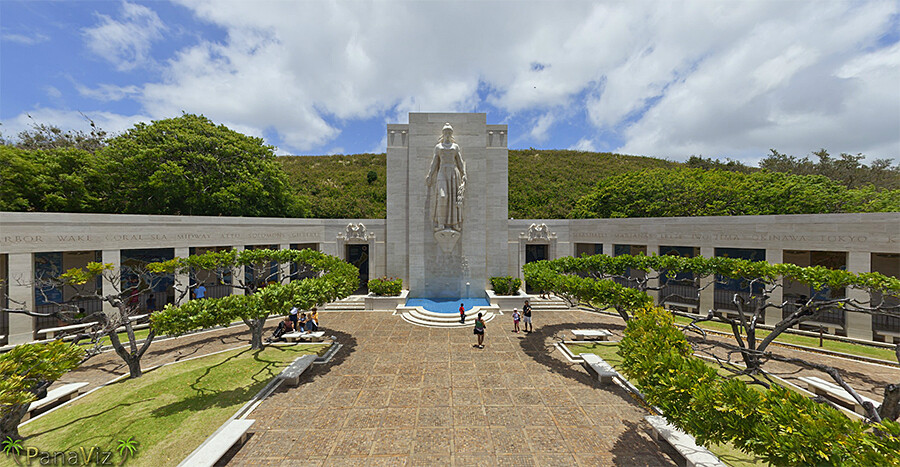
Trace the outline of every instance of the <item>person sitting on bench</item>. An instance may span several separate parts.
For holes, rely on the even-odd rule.
[[[276,340],[281,340],[281,336],[288,332],[293,331],[293,323],[289,317],[285,317],[285,319],[278,324],[271,337],[267,339],[267,342],[272,342]]]
[[[307,325],[308,321],[309,321],[306,313],[301,313],[297,329],[298,332],[307,332]]]

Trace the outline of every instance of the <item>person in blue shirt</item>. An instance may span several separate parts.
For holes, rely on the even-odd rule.
[[[205,297],[206,290],[205,286],[201,283],[196,287],[194,292],[196,300],[197,299],[204,299]]]

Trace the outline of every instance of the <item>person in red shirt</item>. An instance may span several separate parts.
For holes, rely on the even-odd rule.
[[[465,319],[465,312],[464,305],[465,304],[461,303],[459,308],[460,318],[460,323],[463,323],[464,325]]]

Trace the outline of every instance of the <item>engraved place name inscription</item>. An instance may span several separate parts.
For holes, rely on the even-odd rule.
[[[144,242],[177,241],[201,241],[255,239],[318,239],[320,235],[314,232],[252,232],[248,233],[178,233],[170,234],[152,233],[132,234],[128,233],[116,234],[80,234],[74,235],[68,234],[46,235],[8,235],[0,236],[0,243],[7,244],[38,244],[51,243],[74,244],[106,241],[107,242],[129,241]]]
[[[848,235],[832,234],[828,235],[814,234],[775,234],[761,233],[739,234],[722,233],[710,234],[694,233],[690,234],[668,233],[653,233],[639,232],[631,233],[613,232],[609,233],[591,232],[577,232],[572,234],[572,239],[594,239],[607,238],[615,240],[673,240],[696,241],[737,241],[760,242],[818,242],[842,244],[854,244],[870,242],[870,237],[866,235]],[[887,243],[900,243],[900,236],[888,236]],[[872,241],[885,241],[874,237]]]

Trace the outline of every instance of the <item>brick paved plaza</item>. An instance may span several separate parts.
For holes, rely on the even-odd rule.
[[[257,420],[248,443],[230,460],[232,465],[674,465],[648,434],[647,411],[619,386],[595,387],[579,364],[567,362],[559,351],[549,349],[559,331],[603,322],[614,323],[611,318],[575,311],[560,311],[541,316],[534,334],[512,333],[508,315],[488,322],[485,350],[474,349],[471,329],[435,329],[411,325],[388,312],[323,312],[322,324],[345,346],[330,364],[317,365],[303,377],[299,388],[283,388],[271,396],[249,417]]]

